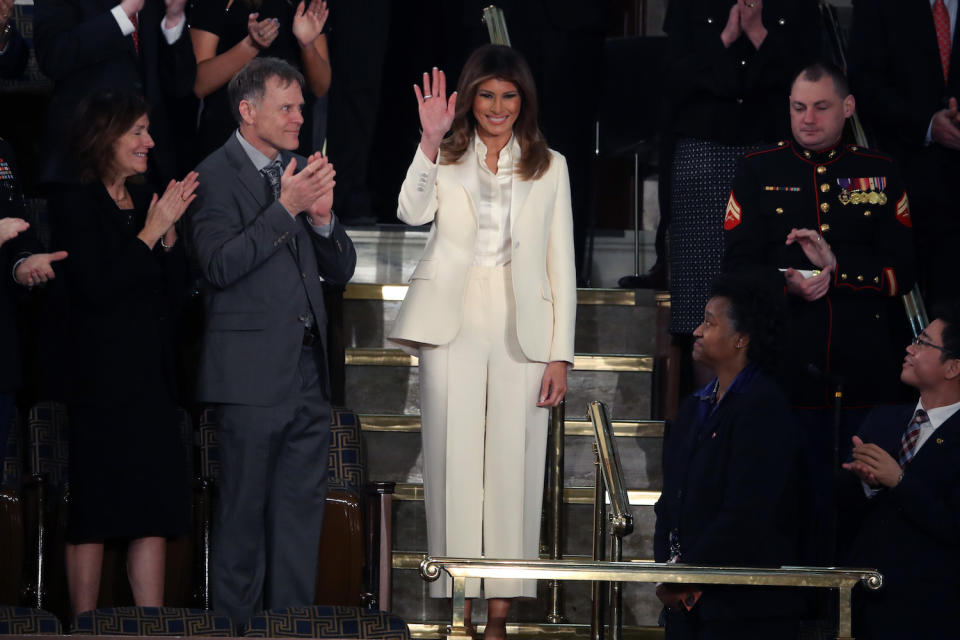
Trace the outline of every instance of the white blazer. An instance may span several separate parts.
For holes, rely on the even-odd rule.
[[[476,155],[470,146],[457,164],[433,164],[418,146],[415,156],[408,170],[399,196],[398,218],[411,225],[433,223],[423,256],[411,277],[409,289],[388,339],[409,353],[417,355],[421,344],[444,345],[455,339],[461,325],[467,274],[473,263],[478,222],[476,206],[480,199],[480,186]],[[552,159],[547,172],[536,180],[525,180],[515,173],[512,185],[510,217],[512,245],[511,265],[519,342],[526,358],[538,362],[563,361],[573,363],[576,304],[576,282],[569,180],[565,157],[551,149]]]

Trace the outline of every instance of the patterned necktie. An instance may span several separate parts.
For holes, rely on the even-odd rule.
[[[281,190],[281,177],[283,170],[279,160],[275,160],[274,162],[261,169],[261,173],[266,177],[274,200],[279,198]]]
[[[139,53],[139,35],[138,18],[138,14],[135,13],[130,19],[134,27],[132,35],[133,42],[136,52]]]
[[[948,11],[943,0],[935,0],[932,9],[933,16],[939,50],[943,74],[945,83],[948,81],[951,51],[951,39],[950,20]]]
[[[916,453],[918,443],[922,425],[930,423],[927,413],[923,410],[919,408],[901,438],[901,444],[898,462],[903,469],[912,459]]]

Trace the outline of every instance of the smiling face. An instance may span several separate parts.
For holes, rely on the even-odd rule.
[[[476,120],[477,133],[487,146],[491,147],[490,141],[498,141],[501,146],[508,141],[513,132],[513,127],[521,111],[522,101],[519,91],[514,83],[496,78],[492,78],[483,82],[478,86],[473,102],[473,114]]]
[[[118,177],[123,179],[146,172],[149,149],[154,148],[154,142],[148,131],[149,123],[149,118],[145,114],[136,120],[132,127],[117,139],[113,146],[112,172]]]
[[[241,133],[247,141],[269,158],[274,158],[280,150],[296,150],[299,146],[299,133],[304,120],[302,113],[304,101],[301,89],[298,82],[292,81],[286,83],[279,77],[273,76],[267,79],[263,97],[255,101],[242,100],[239,107],[243,122],[240,127]]]
[[[853,115],[855,107],[854,99],[852,95],[841,98],[836,89],[833,79],[827,75],[823,75],[818,81],[809,81],[802,74],[795,81],[790,94],[789,105],[792,133],[797,142],[807,149],[819,152],[830,148],[839,142],[846,119]]]
[[[731,363],[739,357],[739,353],[744,346],[745,337],[734,329],[728,314],[728,300],[723,297],[713,297],[708,302],[705,308],[703,322],[694,330],[693,359],[712,369],[716,369],[718,364]]]

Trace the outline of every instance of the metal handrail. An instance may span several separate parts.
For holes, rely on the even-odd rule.
[[[491,43],[507,46],[511,46],[511,44],[503,11],[498,7],[494,5],[490,5],[483,9],[483,20],[488,28],[488,33]]]
[[[420,573],[425,580],[435,581],[443,570],[453,579],[453,608],[450,638],[466,638],[471,637],[464,624],[465,586],[467,578],[558,579],[580,581],[658,582],[755,586],[775,586],[837,589],[839,622],[837,639],[851,640],[851,591],[856,584],[861,583],[868,589],[877,590],[883,585],[883,577],[876,569],[855,568],[782,567],[774,568],[697,566],[672,563],[657,563],[589,562],[575,561],[475,559],[446,557],[426,557],[420,565]]]
[[[588,414],[593,425],[600,466],[604,484],[610,497],[610,501],[613,512],[610,519],[615,534],[621,537],[630,534],[633,530],[633,522],[628,494],[623,476],[617,448],[614,443],[614,435],[612,426],[607,414],[606,406],[601,401],[593,401],[588,406]]]

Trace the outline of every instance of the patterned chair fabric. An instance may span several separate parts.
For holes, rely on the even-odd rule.
[[[14,407],[11,426],[8,437],[5,456],[1,462],[2,468],[0,472],[0,484],[17,489],[20,488],[23,471],[23,463],[24,455],[22,431],[19,416],[19,411]]]
[[[48,484],[58,487],[67,482],[69,438],[67,412],[65,404],[57,402],[41,402],[33,407],[28,415],[29,463],[29,472],[33,475],[44,475]]]
[[[207,610],[166,607],[120,607],[99,609],[82,613],[74,618],[71,633],[79,635],[129,635],[152,636],[212,636],[227,637],[236,635],[232,622],[227,616]]]
[[[220,460],[218,441],[217,424],[214,409],[209,407],[201,413],[198,432],[199,440],[200,466],[200,477],[216,480],[219,476]]]
[[[332,486],[341,486],[360,492],[365,484],[362,438],[360,422],[356,413],[347,409],[339,408],[334,408],[331,417],[331,439],[328,464],[329,480]]]
[[[0,635],[62,635],[62,628],[60,622],[54,615],[45,610],[11,606],[0,606]]]
[[[409,640],[410,636],[406,622],[398,616],[383,611],[369,611],[356,607],[334,606],[315,606],[276,609],[263,612],[250,618],[244,627],[244,636],[251,637],[350,638],[388,640]]]

